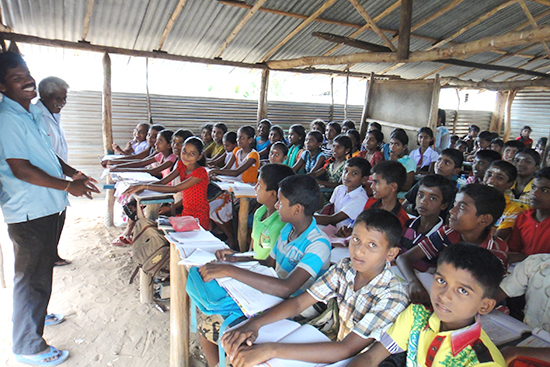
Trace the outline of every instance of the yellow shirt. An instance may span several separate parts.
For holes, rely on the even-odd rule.
[[[407,351],[407,366],[446,367],[466,367],[481,366],[485,367],[506,366],[503,356],[487,335],[481,328],[481,324],[478,317],[475,323],[462,329],[449,331],[439,331],[441,322],[435,314],[419,304],[411,304],[405,311],[400,314],[395,322],[381,338],[380,342],[393,354]]]
[[[530,209],[530,205],[523,203],[520,201],[512,200],[514,194],[509,190],[505,191],[506,206],[503,215],[499,218],[495,224],[496,229],[500,229],[513,228],[517,217],[520,214],[524,211]],[[531,184],[527,185],[530,189]]]

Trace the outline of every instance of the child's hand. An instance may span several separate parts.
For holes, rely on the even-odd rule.
[[[339,237],[346,238],[350,236],[353,230],[352,228],[346,226],[342,226],[337,232],[336,235]]]
[[[159,215],[171,216],[171,206],[161,206],[159,209]]]
[[[229,254],[230,255],[234,254],[236,251],[229,249],[224,249],[220,250],[217,250],[215,254],[218,261],[228,261],[228,258],[230,258]]]
[[[200,274],[202,277],[204,282],[208,282],[213,280],[226,277],[231,276],[231,271],[234,265],[209,263],[202,266],[199,270]]]
[[[123,195],[130,195],[132,194],[141,192],[146,189],[146,185],[145,185],[137,184],[139,185],[134,185],[129,187],[128,189],[124,191]]]
[[[410,301],[413,303],[421,303],[425,305],[430,305],[431,303],[429,294],[427,291],[419,281],[414,281],[416,282],[410,282],[409,285],[409,289]]]
[[[228,332],[224,333],[220,341],[230,359],[233,360],[236,356],[242,344],[245,343],[246,346],[252,346],[258,335],[258,328],[255,327],[253,322],[250,321],[239,327]]]
[[[238,351],[236,356],[233,358],[230,357],[232,366],[237,367],[251,367],[260,364],[273,358],[274,354],[273,352],[277,345],[276,343],[267,343],[263,344],[249,346],[241,346]]]

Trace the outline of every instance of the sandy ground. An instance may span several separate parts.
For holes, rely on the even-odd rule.
[[[103,224],[105,202],[101,196],[92,200],[72,198],[60,244],[60,256],[72,261],[71,265],[55,268],[52,298],[48,309],[50,313],[63,313],[67,320],[59,325],[46,327],[44,337],[48,343],[60,349],[70,350],[70,358],[61,366],[128,366],[137,367],[169,365],[169,311],[162,313],[153,305],[144,305],[139,302],[138,278],[131,286],[127,284],[135,266],[129,254],[131,247],[121,248],[110,246],[110,241],[123,230],[119,228],[106,228]],[[5,276],[7,288],[0,290],[0,366],[28,366],[16,362],[11,351],[11,331],[13,260],[13,248],[1,217],[0,241],[3,251]],[[205,366],[195,339],[192,336],[191,351],[194,357],[190,366]],[[170,302],[161,302],[162,305],[168,306]]]

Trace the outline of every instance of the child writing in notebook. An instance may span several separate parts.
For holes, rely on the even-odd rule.
[[[253,148],[255,133],[254,128],[250,126],[242,126],[237,133],[237,141],[239,149],[234,152],[231,158],[224,168],[211,170],[211,174],[216,174],[220,175],[233,176],[241,180],[246,183],[257,183],[257,175],[260,164],[260,158],[257,151]],[[236,169],[231,168],[235,162],[236,164]]]
[[[300,158],[301,154],[302,154],[306,135],[305,130],[303,126],[298,124],[290,126],[288,133],[288,141],[289,149],[288,153],[287,158],[283,163],[293,168]]]
[[[307,175],[308,174],[316,171],[323,167],[326,157],[321,148],[323,138],[321,133],[317,131],[310,131],[306,136],[305,145],[306,143],[306,150],[302,154],[296,164],[292,167],[295,172],[298,172],[303,169]]]
[[[350,362],[349,367],[365,367],[378,366],[381,362],[392,354],[406,352],[407,366],[506,366],[503,356],[482,328],[479,315],[489,314],[497,304],[495,299],[504,270],[502,263],[489,251],[470,244],[457,244],[445,250],[439,258],[430,293],[431,308],[418,304],[412,304],[398,316],[395,322],[368,351],[356,357]]]
[[[274,268],[279,277],[277,278],[261,275],[229,264],[209,263],[200,268],[200,274],[205,282],[224,277],[231,277],[263,292],[283,298],[288,298],[300,294],[311,286],[318,276],[322,275],[329,268],[331,247],[328,237],[318,228],[313,215],[319,204],[320,194],[319,186],[312,177],[305,175],[295,175],[283,179],[279,184],[278,199],[276,206],[281,221],[287,223],[283,228],[272,251],[263,263]],[[213,322],[222,325],[223,319],[211,317],[207,320],[200,315],[201,322],[209,324],[199,326],[199,339],[210,367],[214,367],[218,362],[217,333],[203,333],[204,330],[211,331]],[[229,260],[229,257],[222,257],[222,260]]]
[[[332,157],[325,161],[324,167],[310,173],[313,177],[318,178],[319,184],[330,188],[334,188],[341,184],[342,180],[342,175],[344,171],[344,166],[352,148],[352,141],[347,135],[339,135],[334,139],[332,147]]]
[[[287,359],[318,363],[333,363],[354,356],[379,338],[408,304],[406,288],[393,274],[390,269],[390,263],[399,252],[397,245],[399,241],[401,228],[399,220],[392,214],[384,210],[372,209],[362,213],[356,220],[349,245],[350,257],[342,260],[333,266],[304,293],[283,302],[257,316],[250,319],[246,324],[223,335],[222,343],[234,367],[257,365],[272,358]],[[294,317],[317,302],[327,303],[331,298],[336,298],[338,306],[338,318],[339,328],[336,340],[332,342],[297,344],[271,343],[253,345],[260,327],[284,319]]]
[[[204,146],[201,140],[195,137],[190,137],[185,142],[181,152],[181,158],[178,162],[177,168],[182,182],[174,186],[170,185],[156,184],[136,185],[129,188],[125,193],[130,194],[142,191],[145,189],[158,192],[167,193],[173,193],[182,192],[182,202],[183,208],[181,216],[191,216],[198,219],[201,226],[206,230],[210,229],[209,209],[207,197],[208,173],[204,167],[205,161],[203,153]]]
[[[264,160],[268,158],[269,150],[271,143],[269,139],[270,130],[271,128],[271,124],[270,120],[266,119],[262,119],[257,126],[257,135],[255,139],[256,145],[255,143],[255,148],[260,156],[260,159]]]

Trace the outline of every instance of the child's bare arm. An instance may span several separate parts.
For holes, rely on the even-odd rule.
[[[293,172],[297,172],[305,166],[305,161],[301,158],[300,157],[292,168],[295,171]]]
[[[216,156],[211,158],[212,159],[207,160],[208,165],[215,166],[216,166],[221,162],[223,162],[225,158],[227,153],[224,150],[224,152]]]
[[[347,219],[349,219],[349,216],[345,213],[341,211],[340,212],[330,215],[318,214],[314,214],[314,216],[316,220],[318,225],[331,225],[329,224],[335,225]]]
[[[228,169],[224,168],[219,170],[211,170],[213,171],[217,174],[222,175],[233,176],[237,176],[243,173],[244,172],[254,164],[256,163],[256,159],[254,158],[248,158],[247,160],[243,162],[243,164],[236,169]]]
[[[550,362],[550,348],[543,348],[521,347],[506,347],[501,350],[502,354],[505,359],[507,365],[512,361],[517,358],[522,356],[534,358],[546,362]]]
[[[312,172],[318,171],[318,170],[322,169],[323,166],[325,162],[326,158],[324,156],[320,156],[317,161],[314,167],[311,171]]]
[[[379,342],[376,342],[368,351],[357,356],[348,364],[348,367],[375,367],[379,365],[383,360],[390,356],[391,353]]]
[[[315,169],[310,172],[309,175],[315,178],[319,177],[325,174],[326,173],[326,169],[324,168],[320,168],[316,170]]]
[[[413,264],[417,261],[425,258],[426,256],[420,247],[417,245],[397,258],[397,265],[409,284],[409,293],[411,302],[418,302],[430,305],[430,299],[428,291],[424,287],[414,272]]]

